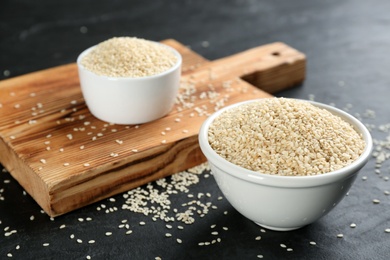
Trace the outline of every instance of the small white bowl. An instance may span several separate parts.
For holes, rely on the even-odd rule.
[[[85,101],[91,113],[99,119],[108,122],[118,124],[139,124],[149,122],[161,118],[170,112],[174,104],[179,88],[181,72],[182,58],[180,54],[172,47],[155,42],[171,50],[177,58],[177,62],[169,69],[160,74],[144,77],[135,78],[125,77],[110,77],[98,75],[86,69],[81,63],[82,58],[90,52],[95,46],[89,48],[81,53],[77,59],[78,70],[81,88]]]
[[[366,146],[361,156],[351,164],[333,172],[311,176],[279,176],[260,173],[243,168],[229,162],[220,156],[213,150],[208,141],[208,130],[214,119],[227,110],[255,100],[251,100],[226,107],[211,115],[203,124],[199,133],[199,143],[202,151],[208,160],[213,175],[221,191],[234,208],[247,218],[261,226],[272,230],[285,231],[297,229],[314,222],[332,210],[345,196],[356,178],[359,171],[369,160],[373,146],[371,135],[365,126],[355,118],[341,110],[324,104],[308,101],[315,106],[325,109],[347,121],[363,136]]]

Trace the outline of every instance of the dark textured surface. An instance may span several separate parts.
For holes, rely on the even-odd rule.
[[[222,0],[214,1],[161,1],[118,1],[41,1],[1,0],[0,5],[0,80],[75,61],[78,54],[87,47],[114,36],[135,36],[155,40],[174,38],[210,60],[229,55],[256,46],[280,40],[305,53],[308,59],[307,78],[303,85],[277,95],[307,99],[311,98],[324,103],[331,103],[354,114],[359,113],[364,123],[376,125],[372,132],[375,139],[385,141],[389,134],[377,128],[390,122],[390,59],[388,55],[390,48],[390,2],[386,0],[312,1],[307,0],[291,1]],[[218,207],[202,218],[197,217],[194,224],[185,226],[184,230],[178,230],[176,221],[172,230],[167,229],[162,221],[152,222],[151,217],[120,209],[125,200],[118,194],[115,203],[107,200],[52,220],[40,212],[40,208],[6,172],[0,173],[0,214],[0,259],[5,259],[10,252],[15,259],[85,259],[88,254],[93,259],[153,259],[158,256],[164,259],[256,259],[258,254],[267,259],[390,259],[390,234],[384,231],[390,227],[390,196],[383,193],[390,188],[390,163],[384,162],[379,173],[375,173],[375,162],[373,158],[361,172],[346,198],[329,214],[317,222],[299,230],[288,232],[261,232],[260,228],[236,212],[226,201],[216,199],[221,195],[213,179],[200,176],[200,183],[189,187],[191,194],[211,192],[211,197],[206,199]],[[184,192],[171,197],[174,207],[180,208],[182,203],[191,201]],[[221,242],[206,246],[198,246],[198,242],[215,240],[212,230],[218,230]],[[119,208],[108,215],[95,209],[101,204]],[[126,218],[134,233],[127,235],[118,226]],[[18,230],[12,236],[3,236],[11,230]],[[81,222],[77,219],[88,217],[93,220]],[[293,251],[289,252],[279,244],[284,244]],[[380,199],[380,204],[373,204],[372,199]],[[113,236],[105,236],[106,231],[113,231]],[[164,237],[166,232],[173,233],[171,238]],[[139,226],[139,221],[146,221],[146,226]],[[184,243],[178,244],[175,238],[181,238]],[[375,119],[371,116],[370,110],[375,111]],[[209,43],[208,48],[201,44],[205,41]],[[82,239],[84,243],[77,243],[76,238]],[[94,244],[86,243],[92,239],[96,240]],[[356,228],[351,228],[350,223],[356,223]],[[310,245],[310,241],[316,241],[316,246]],[[344,238],[336,238],[341,232]],[[58,228],[65,223],[65,229]],[[69,239],[72,233],[76,239]],[[262,240],[254,240],[260,235]]]

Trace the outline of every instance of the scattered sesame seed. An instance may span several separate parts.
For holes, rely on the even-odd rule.
[[[112,157],[116,157],[120,155],[117,153],[112,153],[114,152],[110,153],[111,158]]]
[[[177,243],[181,244],[182,242],[182,240],[178,238],[176,239]]]
[[[280,244],[280,247],[284,248],[288,247],[284,244]]]
[[[144,226],[146,223],[142,221],[139,223],[139,225]]]
[[[201,46],[205,48],[209,47],[210,43],[207,41],[202,41],[201,44]]]
[[[374,199],[373,202],[375,204],[379,204],[380,202],[380,200],[376,199]]]
[[[81,244],[83,241],[80,239],[75,240],[77,241],[77,243]]]
[[[4,76],[7,77],[11,75],[9,74],[11,74],[9,70],[4,70],[3,73]]]
[[[50,245],[49,243],[43,243],[43,246],[46,247]]]
[[[310,241],[310,245],[316,245],[316,242],[312,241]]]
[[[257,259],[258,258],[262,259],[263,257],[263,255],[257,255]]]
[[[170,233],[166,233],[165,236],[168,237],[172,237],[172,234]]]
[[[343,238],[343,234],[337,234],[337,238]]]
[[[356,226],[356,224],[355,223],[351,223],[350,226],[351,228],[355,228]]]
[[[261,240],[261,236],[258,236],[254,239],[258,241],[259,240]]]
[[[390,233],[390,228],[388,228],[386,229],[385,230],[386,233]]]

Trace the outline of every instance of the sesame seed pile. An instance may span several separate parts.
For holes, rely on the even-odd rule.
[[[325,110],[318,108],[307,102],[299,100],[282,98],[270,98],[245,104],[226,111],[216,118],[210,126],[208,136],[211,147],[221,156],[230,162],[250,170],[273,175],[290,176],[297,176],[316,175],[334,171],[351,163],[359,157],[365,148],[365,143],[361,136],[355,131],[351,125],[340,118]]]
[[[177,62],[177,58],[172,51],[160,44],[147,40],[134,37],[114,37],[98,44],[92,51],[82,58],[81,63],[85,68],[99,75],[114,77],[133,77],[131,78],[145,77],[159,74],[169,69]]]

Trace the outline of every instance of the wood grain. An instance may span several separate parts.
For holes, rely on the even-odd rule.
[[[71,64],[32,73],[0,82],[0,161],[23,187],[50,216],[57,216],[119,193],[186,169],[202,163],[205,159],[198,146],[197,134],[200,126],[207,116],[226,105],[250,99],[272,97],[271,93],[293,86],[302,82],[305,76],[305,55],[282,43],[274,43],[258,47],[224,58],[210,62],[173,39],[163,42],[175,48],[183,55],[183,63],[181,85],[177,103],[169,115],[153,122],[137,126],[132,125],[124,126],[109,124],[93,117],[84,103],[79,84],[76,64]]]

